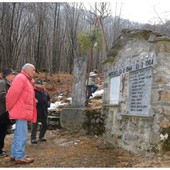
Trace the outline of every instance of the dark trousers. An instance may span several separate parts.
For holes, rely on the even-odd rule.
[[[98,86],[94,85],[88,85],[88,90],[87,94],[88,92],[86,99],[87,99],[91,98],[89,97],[93,95],[91,94],[94,93],[98,88]]]
[[[7,133],[8,125],[4,125],[0,124],[0,155],[2,152],[2,150],[4,146],[4,140]]]
[[[31,132],[31,140],[35,140],[36,138],[37,130],[38,126],[38,122],[41,122],[42,124],[42,126],[40,128],[39,139],[43,138],[46,132],[47,128],[47,118],[43,117],[45,118],[37,119],[39,120],[35,123],[32,123]]]
[[[4,146],[4,142],[6,134],[7,134],[7,130],[10,124],[9,115],[8,117],[8,112],[6,112],[0,116],[0,155],[2,152],[2,150]]]

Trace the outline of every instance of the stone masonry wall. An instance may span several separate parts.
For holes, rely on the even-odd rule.
[[[169,139],[169,132],[167,129],[170,125],[170,43],[169,39],[162,37],[161,36],[151,32],[146,31],[134,33],[135,32],[130,32],[119,37],[120,43],[122,45],[117,45],[117,51],[115,56],[112,56],[104,63],[105,75],[104,93],[103,100],[105,111],[107,115],[105,130],[104,139],[115,145],[120,146],[126,149],[136,153],[140,153],[146,155],[151,155],[160,151],[165,150],[170,148],[166,147]],[[113,70],[120,67],[122,68],[127,65],[128,61],[135,65],[143,63],[151,64],[150,69],[152,72],[151,74],[152,78],[151,85],[148,85],[149,90],[146,88],[150,94],[146,95],[147,107],[148,108],[147,113],[137,114],[129,114],[129,104],[131,95],[129,90],[130,84],[130,77],[131,71],[126,70],[119,73],[120,77],[120,86],[119,103],[115,105],[109,104],[110,90],[110,80],[113,75],[118,73]]]
[[[64,108],[61,113],[60,120],[61,126],[71,131],[72,132],[77,132],[84,133],[92,135],[102,135],[105,131],[105,123],[106,115],[105,113],[101,111],[101,108],[95,109],[87,109],[81,108],[83,109],[77,108]]]

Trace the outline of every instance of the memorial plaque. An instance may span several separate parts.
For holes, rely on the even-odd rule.
[[[113,104],[118,104],[119,102],[120,87],[120,76],[115,77],[111,78],[110,87],[110,102],[108,103]]]
[[[148,67],[148,68],[138,70],[130,72],[129,97],[129,114],[138,115],[145,115],[149,114],[150,101],[151,97],[151,93],[152,75],[152,67]]]

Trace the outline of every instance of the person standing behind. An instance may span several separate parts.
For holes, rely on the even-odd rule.
[[[34,89],[35,93],[35,96],[38,101],[36,106],[37,110],[37,122],[32,124],[31,137],[31,143],[33,144],[37,144],[36,136],[37,132],[38,122],[41,122],[42,125],[40,129],[39,137],[39,141],[46,141],[46,139],[44,138],[47,128],[47,118],[48,112],[47,108],[50,107],[50,97],[47,91],[44,86],[43,81],[43,80],[39,78],[35,80],[35,85]]]
[[[100,82],[100,79],[97,75],[98,71],[97,70],[93,70],[95,71],[89,73],[89,76],[87,88],[87,95],[86,99],[87,99],[91,98],[89,97],[92,96],[93,93],[99,88],[97,84],[101,83]]]
[[[4,157],[7,156],[6,152],[3,150],[4,146],[4,140],[7,133],[7,130],[9,126],[11,123],[10,119],[9,118],[9,114],[6,110],[6,96],[7,92],[10,87],[11,83],[13,80],[15,76],[15,72],[11,69],[7,68],[8,69],[3,70],[2,74],[3,78],[4,79],[0,80],[0,157]]]
[[[6,107],[9,113],[9,118],[12,119],[16,120],[16,125],[14,133],[13,142],[11,148],[11,154],[10,159],[11,161],[15,161],[17,163],[31,163],[35,160],[32,158],[28,158],[26,155],[25,151],[25,147],[27,139],[28,131],[28,121],[35,122],[37,118],[36,103],[35,95],[32,83],[32,79],[35,75],[35,68],[33,64],[27,63],[22,68],[21,73],[16,76],[11,85],[6,96]]]

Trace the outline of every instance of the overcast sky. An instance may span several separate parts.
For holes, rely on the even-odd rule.
[[[170,0],[105,0],[105,2],[111,2],[112,4],[112,10],[114,11],[113,15],[115,15],[115,4],[117,3],[119,10],[122,3],[122,8],[121,17],[132,21],[136,21],[142,23],[147,23],[154,24],[160,22],[159,16],[163,21],[168,20],[170,20]],[[85,2],[83,3],[95,2],[95,0],[64,0],[66,1],[58,0],[30,0],[32,1],[26,0],[3,0],[1,2]],[[103,2],[100,0],[96,0],[96,2]],[[154,10],[155,8],[155,12]]]
[[[136,21],[140,23],[146,23],[155,24],[160,23],[160,19],[165,22],[165,20],[170,20],[170,0],[111,0],[113,1],[111,1],[109,0],[104,2],[111,2],[112,4],[113,15],[115,15],[115,7],[117,3],[117,15],[119,11],[121,6],[122,6],[121,15],[122,18],[128,19],[132,21]],[[92,0],[87,0],[83,2],[85,2],[89,4],[91,2],[96,2]]]
[[[159,16],[163,21],[168,20],[170,20],[170,0],[118,0],[116,1],[119,5],[122,4],[122,17],[128,19],[132,21],[136,21],[142,23],[150,23],[152,24],[160,22]],[[113,9],[114,7],[115,2],[113,2]]]

